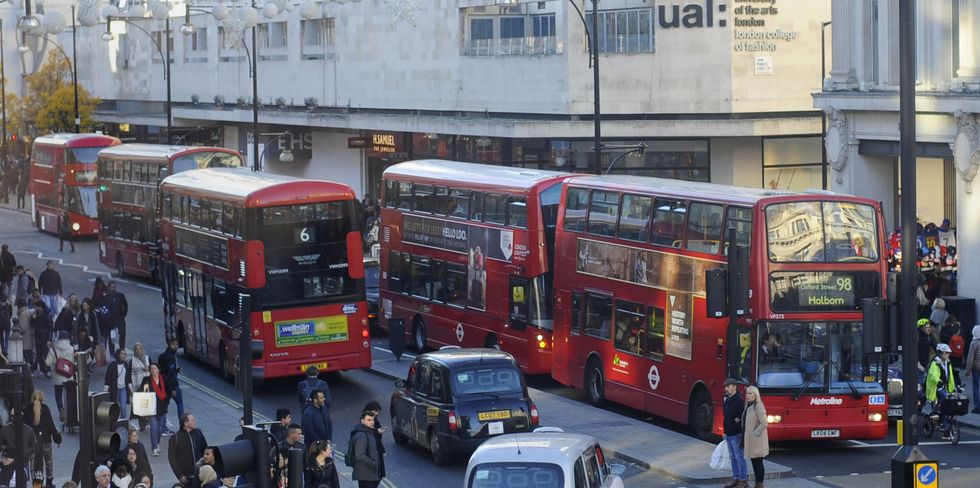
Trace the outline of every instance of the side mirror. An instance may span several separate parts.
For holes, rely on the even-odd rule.
[[[395,381],[394,384],[396,388],[405,388],[405,380],[399,379]]]

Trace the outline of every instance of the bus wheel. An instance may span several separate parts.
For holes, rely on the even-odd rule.
[[[697,390],[690,405],[689,420],[689,427],[693,434],[699,439],[706,440],[712,438],[713,411],[710,396],[703,390]]]
[[[421,318],[417,318],[414,322],[413,333],[415,351],[421,352],[424,350],[427,340],[427,331],[424,322]]]
[[[492,349],[501,350],[498,338],[495,334],[489,334],[485,342],[485,347]]]
[[[116,267],[117,277],[121,278],[124,274],[124,266],[123,259],[121,253],[117,252],[116,257]]]
[[[605,402],[604,393],[604,378],[601,366],[596,359],[591,359],[587,367],[584,385],[589,403],[595,406],[600,406]]]

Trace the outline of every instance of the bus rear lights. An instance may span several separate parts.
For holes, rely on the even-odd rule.
[[[367,349],[370,347],[370,343],[369,341],[365,341],[363,342],[362,343],[362,348]]]
[[[544,336],[540,334],[536,335],[537,344],[540,350],[541,349],[547,349],[548,345],[548,343],[544,340]]]
[[[369,331],[367,330],[362,330],[362,337],[364,338],[368,338],[369,336]]]
[[[369,324],[367,319],[365,318],[361,320],[361,325],[365,327],[369,326],[367,325]]]
[[[881,422],[884,417],[883,417],[881,413],[874,413],[868,415],[868,421],[871,422]]]
[[[770,424],[776,424],[781,423],[782,419],[781,415],[767,415],[767,422]]]

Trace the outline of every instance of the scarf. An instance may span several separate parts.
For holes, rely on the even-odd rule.
[[[150,381],[150,384],[154,391],[159,401],[167,401],[167,395],[164,378],[162,374],[158,376],[159,382],[154,382],[152,375],[149,377]]]

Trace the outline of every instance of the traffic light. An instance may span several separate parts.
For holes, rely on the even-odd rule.
[[[121,438],[116,429],[117,421],[120,411],[118,403],[110,401],[110,394],[106,392],[90,393],[89,398],[91,409],[93,431],[92,442],[93,461],[99,464],[103,464],[120,450],[121,444]]]
[[[269,431],[255,426],[247,425],[242,427],[243,435],[237,440],[231,443],[218,446],[213,446],[216,470],[220,478],[238,475],[251,474],[250,478],[257,488],[275,488],[276,484],[278,465],[278,444]]]

